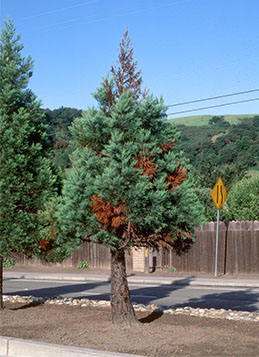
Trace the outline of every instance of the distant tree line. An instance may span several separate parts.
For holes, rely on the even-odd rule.
[[[176,146],[183,151],[193,167],[196,184],[195,190],[204,206],[207,220],[215,220],[215,207],[210,197],[210,193],[218,178],[221,177],[226,187],[229,194],[228,200],[221,212],[221,219],[225,220],[258,219],[259,215],[258,209],[251,209],[254,205],[254,197],[259,191],[259,176],[254,177],[249,177],[249,171],[259,171],[259,116],[253,116],[242,120],[237,124],[232,125],[221,116],[214,116],[209,121],[209,125],[199,126],[192,126],[178,125],[181,135]],[[239,207],[234,207],[238,201],[236,197],[240,197],[239,191],[242,186],[243,201],[238,203]],[[244,200],[244,195],[249,198]]]
[[[221,117],[215,116],[210,119],[208,126],[193,126],[177,125],[181,132],[181,136],[177,145],[179,149],[183,150],[185,154],[189,159],[192,165],[196,168],[200,166],[204,161],[212,163],[214,166],[231,165],[237,162],[248,169],[249,168],[259,169],[259,152],[258,148],[259,142],[259,116],[254,116],[241,120],[239,124],[232,125]]]
[[[214,172],[215,168],[220,171],[226,169],[228,173],[234,169],[235,173],[250,169],[259,170],[259,116],[255,116],[241,120],[239,124],[232,125],[223,118],[225,117],[214,116],[209,121],[209,125],[203,126],[194,126],[176,125],[181,134],[176,143],[176,148],[183,151],[193,167],[199,172],[206,173],[205,181],[207,182],[212,175],[212,180],[209,184],[213,183]],[[47,125],[47,138],[52,155],[54,164],[63,170],[70,166],[69,155],[73,150],[69,128],[72,124],[74,119],[82,116],[82,110],[66,107],[61,107],[53,110],[43,109],[45,116],[44,120]],[[208,176],[208,170],[210,171]]]

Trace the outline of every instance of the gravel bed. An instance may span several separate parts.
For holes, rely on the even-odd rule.
[[[175,315],[183,315],[204,317],[221,319],[236,320],[234,321],[241,320],[248,321],[259,322],[259,313],[253,312],[220,309],[210,308],[193,308],[188,306],[181,308],[175,308],[163,309],[154,304],[148,305],[138,304],[133,302],[133,306],[136,311],[161,311],[164,313]],[[110,307],[110,301],[102,300],[90,300],[86,298],[79,299],[73,298],[68,298],[60,296],[54,298],[44,297],[23,296],[17,295],[12,296],[10,295],[3,295],[3,301],[7,301],[13,303],[17,302],[21,303],[32,304],[43,303],[43,304],[66,305],[79,306],[83,307],[87,306],[96,307]]]

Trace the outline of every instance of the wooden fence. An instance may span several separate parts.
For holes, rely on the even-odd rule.
[[[228,223],[220,222],[219,229],[218,262],[218,274],[259,274],[259,221],[249,221],[237,222],[233,221]],[[177,272],[184,272],[193,273],[197,272],[214,273],[215,259],[216,222],[209,222],[195,230],[196,238],[196,242],[188,252],[178,257],[172,250],[160,249],[156,254],[156,267],[161,269],[173,266],[177,269]],[[110,269],[110,252],[108,248],[97,244],[84,243],[80,248],[74,251],[70,258],[58,265],[66,267],[76,267],[79,262],[83,261],[87,261],[92,268],[106,269]],[[28,259],[22,255],[17,255],[16,260],[17,264],[38,265],[46,265],[46,263],[42,262],[36,258]],[[134,250],[126,256],[127,269],[132,271],[133,265],[133,260]],[[143,266],[143,270],[148,267]],[[148,262],[148,259],[142,260]]]
[[[109,248],[105,246],[98,244],[92,244],[88,242],[84,242],[79,249],[74,250],[72,254],[69,258],[65,260],[61,263],[47,263],[35,257],[31,258],[27,258],[24,254],[15,254],[11,256],[15,258],[17,266],[18,265],[43,266],[53,266],[72,267],[76,267],[80,262],[87,261],[91,268],[104,269],[110,269],[111,265],[111,256]],[[126,264],[127,270],[132,270],[133,263],[132,252],[126,254]]]
[[[218,260],[218,274],[259,274],[259,221],[246,221],[240,222],[232,221],[228,223],[220,222],[219,229]],[[161,250],[159,255],[160,261],[158,264],[162,267],[174,266],[179,272],[200,272],[213,273],[215,265],[216,228],[216,222],[209,222],[195,230],[196,241],[188,253],[178,256],[173,251]]]

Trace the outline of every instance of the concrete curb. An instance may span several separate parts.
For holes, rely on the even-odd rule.
[[[58,357],[56,356],[63,357],[143,357],[138,355],[126,354],[111,352],[102,351],[85,348],[66,346],[33,341],[0,336],[0,357]]]
[[[134,279],[128,278],[128,282],[132,283],[147,284],[171,285],[180,286],[215,287],[226,287],[247,288],[259,288],[259,280],[235,280],[225,279],[220,280],[197,278],[181,278],[167,279],[169,278],[149,279],[143,278],[135,278]]]
[[[154,277],[133,276],[128,276],[128,282],[132,284],[157,285],[163,285],[198,286],[224,287],[249,288],[259,288],[259,280],[236,279],[212,278],[194,278],[190,277],[182,278]],[[4,272],[4,279],[24,279],[47,280],[70,281],[89,281],[110,282],[110,275],[84,274],[53,274],[17,272]]]
[[[95,281],[110,282],[110,276],[108,275],[100,275],[94,274],[90,275],[84,274],[61,274],[49,273],[51,274],[24,272],[4,272],[3,274],[4,278],[17,279],[25,279],[46,280],[50,280],[71,281]]]

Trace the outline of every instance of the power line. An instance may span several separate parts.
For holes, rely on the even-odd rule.
[[[202,110],[216,108],[226,106],[237,104],[249,102],[255,101],[259,100],[259,96],[258,98],[255,98],[246,100],[238,101],[222,104],[210,106],[198,108],[187,110],[175,112],[167,114],[168,116],[170,115],[174,115],[186,113],[191,112]]]
[[[120,13],[116,14],[111,17],[110,15],[102,17],[98,15],[92,15],[82,19],[76,18],[72,20],[51,24],[38,29],[44,31],[36,31],[41,33],[46,31],[50,28],[57,25],[68,25],[59,29],[65,29],[75,25],[76,24],[78,25],[89,24],[101,22],[108,20],[115,19],[126,16],[134,15],[152,10],[154,10],[166,7],[173,5],[177,5],[190,0],[175,0],[171,3],[167,4],[145,8],[135,10],[135,8],[127,12]],[[26,17],[20,20],[26,20],[31,19],[35,17],[42,16],[63,11],[71,8],[78,7],[84,5],[84,3],[80,3],[80,4],[64,8],[57,9],[55,10]],[[90,2],[86,2],[86,5],[94,3],[100,1],[98,0],[88,1]],[[96,18],[96,19],[84,21],[90,18]]]
[[[249,93],[255,92],[259,91],[259,89],[253,89],[251,90],[244,91],[240,92],[237,92],[229,94],[219,95],[220,96],[211,97],[200,99],[190,101],[182,102],[170,105],[167,105],[167,107],[172,107],[179,106],[183,105],[196,103],[205,101],[209,101],[210,100],[223,98],[233,96]]]
[[[57,13],[62,12],[63,12],[70,9],[79,7],[92,4],[97,2],[99,0],[93,0],[91,1],[86,1],[82,3],[76,4],[68,7],[60,8],[53,10],[48,11],[46,12],[40,13],[33,15],[22,18],[20,19],[23,20],[29,20],[34,18],[43,16]]]

